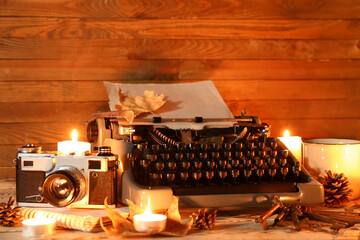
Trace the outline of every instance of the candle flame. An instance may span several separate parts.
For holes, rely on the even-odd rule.
[[[289,137],[290,135],[289,131],[287,130],[285,130],[284,133],[284,137]]]
[[[145,210],[145,213],[143,214],[151,214],[150,203],[150,196],[148,199],[148,205]]]
[[[75,128],[72,132],[72,141],[75,141],[75,143],[78,139],[78,135],[76,130]]]

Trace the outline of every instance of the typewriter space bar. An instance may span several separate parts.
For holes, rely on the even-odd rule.
[[[175,196],[190,195],[200,195],[223,194],[230,194],[253,193],[270,193],[293,192],[299,192],[295,182],[288,182],[286,183],[270,183],[252,184],[230,185],[212,186],[200,187],[178,188],[173,188],[173,192]]]

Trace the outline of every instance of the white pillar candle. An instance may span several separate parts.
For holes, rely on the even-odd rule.
[[[63,153],[64,155],[68,155],[71,153],[75,153],[75,155],[81,155],[85,152],[90,152],[91,148],[91,144],[87,142],[83,142],[77,141],[77,133],[75,129],[74,129],[72,133],[72,140],[58,142],[58,151]]]
[[[288,130],[287,129],[284,133],[284,137],[279,137],[279,138],[284,144],[292,153],[296,158],[298,161],[302,162],[302,141],[301,137],[297,136],[290,136],[290,134]]]
[[[149,197],[148,203],[149,203],[146,209],[144,214],[140,214],[133,216],[133,223],[135,230],[139,232],[153,234],[158,233],[164,230],[166,226],[167,217],[165,215],[157,214],[152,214],[150,208],[150,199]]]
[[[39,238],[47,236],[53,235],[56,225],[56,221],[55,219],[43,218],[33,218],[31,219],[27,219],[23,221],[22,222],[22,236],[25,237]]]

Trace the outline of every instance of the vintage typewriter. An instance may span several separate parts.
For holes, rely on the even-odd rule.
[[[118,201],[126,204],[127,198],[139,205],[146,205],[149,197],[153,209],[166,209],[172,200],[173,196],[179,197],[181,207],[230,207],[266,204],[270,203],[273,195],[278,195],[285,202],[294,202],[298,200],[303,204],[314,204],[323,202],[324,196],[322,185],[313,179],[302,166],[300,159],[296,159],[278,138],[269,137],[269,125],[260,122],[257,117],[243,116],[231,119],[204,119],[200,117],[192,119],[164,119],[157,117],[150,119],[134,119],[130,111],[124,112],[113,112],[94,115],[88,125],[88,135],[89,141],[94,143],[95,148],[105,145],[111,147],[113,153],[118,154],[121,163],[118,176]]]

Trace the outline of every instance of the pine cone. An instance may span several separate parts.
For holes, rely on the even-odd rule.
[[[349,182],[347,178],[347,176],[346,178],[342,172],[341,174],[335,173],[334,174],[329,170],[325,170],[326,175],[320,175],[319,179],[320,183],[324,186],[325,194],[325,201],[323,205],[324,205],[328,207],[340,207],[349,202],[349,197],[351,196],[352,192],[352,191],[349,187]]]
[[[15,207],[14,203],[15,201],[14,197],[10,197],[7,204],[3,203],[0,204],[0,225],[4,226],[8,226],[8,227],[16,225],[21,219],[21,207]]]
[[[215,227],[215,221],[217,213],[217,210],[213,211],[208,210],[210,209],[205,208],[203,212],[200,208],[198,211],[198,213],[193,213],[192,216],[194,219],[194,227],[198,229],[205,229],[209,230]]]

